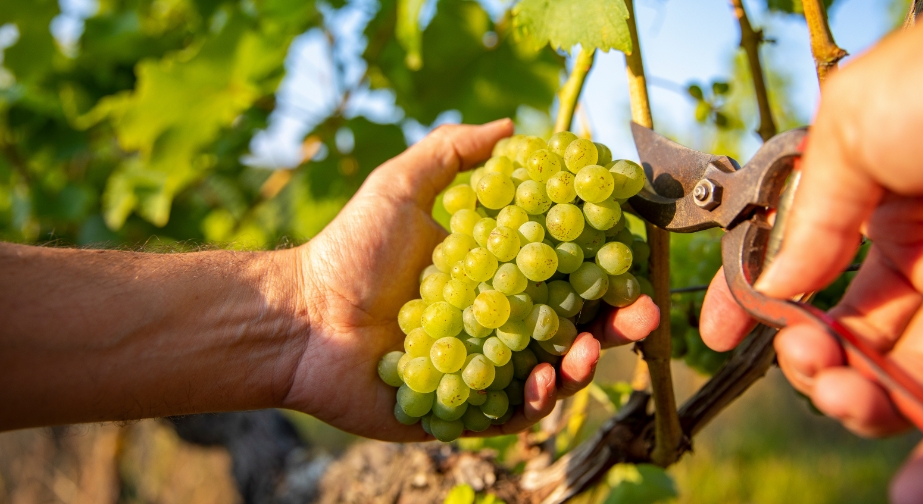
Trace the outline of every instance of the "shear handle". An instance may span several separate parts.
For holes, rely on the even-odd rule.
[[[886,389],[902,414],[915,424],[918,429],[923,430],[923,386],[894,361],[881,354],[864,339],[854,333],[821,310],[809,305],[793,301],[770,298],[753,289],[752,284],[760,273],[770,229],[762,213],[758,213],[752,219],[745,221],[726,233],[722,239],[722,250],[725,273],[731,293],[739,304],[753,317],[764,324],[778,328],[793,325],[811,325],[824,331],[836,339],[845,350],[847,362],[867,377],[878,382]]]

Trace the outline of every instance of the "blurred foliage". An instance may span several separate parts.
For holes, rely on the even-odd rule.
[[[632,47],[627,21],[629,14],[625,2],[604,0],[520,0],[513,9],[517,34],[533,47],[542,47],[547,44],[554,48],[570,52],[572,48],[578,44],[585,48],[597,48],[603,51],[613,49],[630,54]]]
[[[803,14],[802,0],[765,0],[765,3],[768,9],[772,11],[794,14]],[[822,0],[825,6],[828,10],[834,2],[834,0]]]

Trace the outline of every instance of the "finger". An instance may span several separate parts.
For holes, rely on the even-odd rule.
[[[558,388],[558,398],[568,397],[587,386],[592,381],[600,355],[600,343],[589,333],[584,332],[578,335],[571,348],[564,356],[561,363]]]
[[[905,332],[908,324],[923,302],[923,297],[889,259],[883,256],[878,247],[874,246],[839,304],[831,310],[830,314],[862,337],[881,352],[888,352]]]
[[[864,166],[852,152],[857,141],[854,129],[856,99],[846,85],[836,85],[833,78],[825,90],[814,126],[803,157],[801,181],[796,193],[780,253],[758,280],[757,289],[773,297],[788,298],[803,292],[818,290],[831,282],[848,264],[859,245],[860,227],[869,217],[882,196],[883,190],[878,182],[868,175]]]
[[[923,292],[923,241],[919,240],[923,233],[923,198],[911,198],[893,195],[893,193],[885,196],[883,202],[874,212],[867,226],[869,237],[885,257],[906,277],[918,292]]]
[[[589,332],[596,336],[603,348],[607,348],[627,344],[644,339],[655,329],[659,326],[660,318],[660,310],[650,297],[646,295],[642,295],[631,305],[621,308],[614,308],[610,307],[588,327]]]
[[[450,184],[458,172],[489,158],[493,147],[497,141],[512,134],[514,124],[508,119],[502,119],[478,126],[470,125],[444,125],[437,128],[422,140],[398,156],[390,160],[373,172],[372,184],[380,185],[390,193],[416,200],[421,204],[431,206],[437,194]]]
[[[920,442],[908,458],[904,465],[892,479],[889,490],[889,501],[893,504],[918,504],[923,494],[923,443]]]
[[[907,429],[910,425],[896,410],[888,396],[881,386],[864,377],[856,369],[844,367],[834,367],[819,372],[814,379],[814,389],[811,395],[812,402],[823,413],[839,420],[850,430],[862,436],[875,437],[897,433]]]
[[[845,362],[842,349],[838,343],[829,335],[812,327],[802,325],[785,328],[776,335],[774,342],[779,366],[795,389],[807,395],[811,395],[816,375],[821,371],[834,367],[843,366]]]
[[[713,278],[706,293],[703,303],[699,325],[699,330],[704,342],[712,349],[721,352],[730,350],[737,346],[756,325],[756,321],[751,318],[738,304],[731,293],[722,267]]]

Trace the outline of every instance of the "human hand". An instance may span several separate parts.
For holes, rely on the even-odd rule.
[[[430,217],[436,195],[451,183],[457,173],[487,159],[495,142],[513,133],[511,120],[500,120],[481,126],[442,126],[413,147],[376,169],[336,218],[315,238],[296,250],[301,266],[305,314],[311,326],[302,356],[283,406],[306,412],[341,429],[368,437],[398,441],[417,441],[429,438],[418,425],[403,426],[392,416],[396,390],[382,382],[377,374],[377,363],[384,353],[402,348],[403,335],[397,323],[397,312],[406,301],[418,297],[418,275],[430,263],[432,250],[448,233]],[[659,310],[646,295],[629,307],[609,312],[593,326],[598,339],[587,333],[580,334],[558,370],[547,364],[537,365],[526,382],[524,408],[505,424],[493,427],[478,435],[498,435],[522,430],[549,413],[557,400],[585,387],[592,378],[601,348],[643,339],[659,322]]]
[[[918,135],[923,129],[923,101],[919,97],[919,82],[923,81],[923,60],[918,52],[923,42],[923,26],[892,36],[836,74],[825,84],[821,103],[803,159],[803,174],[787,224],[784,244],[778,256],[756,283],[756,289],[776,298],[787,298],[800,293],[822,289],[836,278],[851,261],[864,234],[873,241],[869,255],[844,296],[830,314],[923,381],[923,160],[923,146]],[[793,326],[780,331],[774,340],[780,366],[794,387],[809,396],[820,411],[841,421],[848,429],[867,437],[899,432],[909,427],[882,386],[846,365],[842,349],[832,337],[811,327]],[[704,342],[716,350],[727,350],[737,345],[754,323],[733,301],[722,273],[718,272],[706,296],[700,327]],[[894,502],[916,502],[923,491],[923,453],[919,449],[891,487]]]

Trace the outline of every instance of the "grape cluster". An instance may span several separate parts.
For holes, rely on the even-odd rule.
[[[617,307],[626,307],[651,288],[648,280],[631,274],[645,268],[650,249],[627,229],[620,204],[643,188],[644,174],[640,166],[628,160],[613,160],[609,148],[566,131],[554,134],[547,143],[538,137],[518,135],[498,142],[489,161],[472,172],[470,183],[453,186],[443,194],[443,205],[451,215],[451,234],[432,251],[433,262],[420,276],[420,298],[409,301],[399,310],[398,323],[405,335],[404,350],[387,353],[378,364],[378,373],[384,382],[398,388],[394,416],[407,426],[421,421],[423,430],[446,443],[459,437],[466,430],[479,433],[493,424],[504,424],[523,401],[524,382],[539,361],[557,365],[579,334],[575,324],[590,321],[598,312],[600,300]]]

